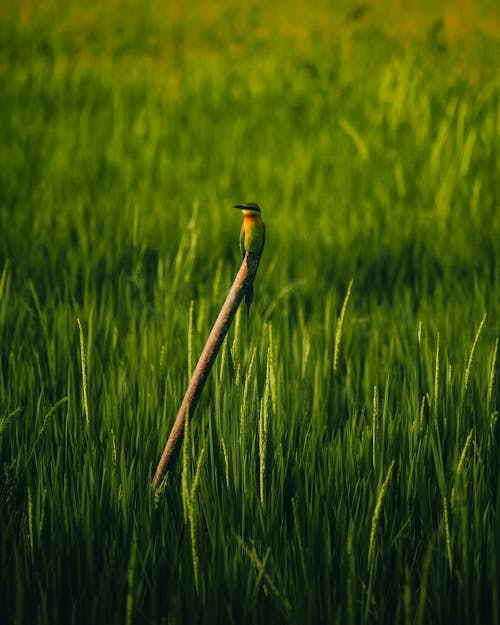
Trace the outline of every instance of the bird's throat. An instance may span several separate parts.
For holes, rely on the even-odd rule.
[[[257,222],[260,218],[260,215],[257,213],[248,212],[250,213],[244,213],[244,223],[253,223]]]

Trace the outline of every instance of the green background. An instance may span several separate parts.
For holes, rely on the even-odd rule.
[[[7,623],[500,623],[499,338],[500,334],[500,16],[495,2],[402,3],[288,2],[110,3],[9,2],[0,7],[0,583],[4,597],[0,620]],[[149,484],[196,361],[238,267],[241,214],[230,207],[246,200],[259,202],[268,232],[249,318],[242,309],[222,348],[191,423],[179,463],[161,493],[153,498]]]

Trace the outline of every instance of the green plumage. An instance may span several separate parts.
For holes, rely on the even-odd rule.
[[[246,253],[253,254],[260,257],[265,243],[265,225],[261,217],[261,211],[257,204],[252,203],[241,205],[237,205],[236,208],[240,208],[243,211],[244,219],[240,235],[240,248],[242,255],[243,259]],[[253,284],[250,284],[245,295],[245,301],[249,310],[253,298]]]
[[[240,234],[240,249],[242,254],[242,258],[244,257],[246,252],[258,255],[262,253],[265,241],[265,225],[260,218],[260,224],[247,224],[243,223]]]

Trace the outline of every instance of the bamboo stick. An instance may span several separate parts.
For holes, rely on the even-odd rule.
[[[219,350],[247,288],[252,284],[256,274],[259,262],[259,256],[247,253],[244,258],[240,268],[212,329],[196,366],[182,402],[154,476],[151,488],[156,489],[161,483],[165,474],[171,471],[177,458],[183,439],[186,416],[189,409],[190,418],[194,412],[204,385],[213,365]]]

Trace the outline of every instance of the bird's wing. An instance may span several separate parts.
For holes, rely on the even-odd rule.
[[[242,258],[244,258],[246,253],[244,245],[245,233],[243,226],[240,233],[240,249],[242,254]]]

